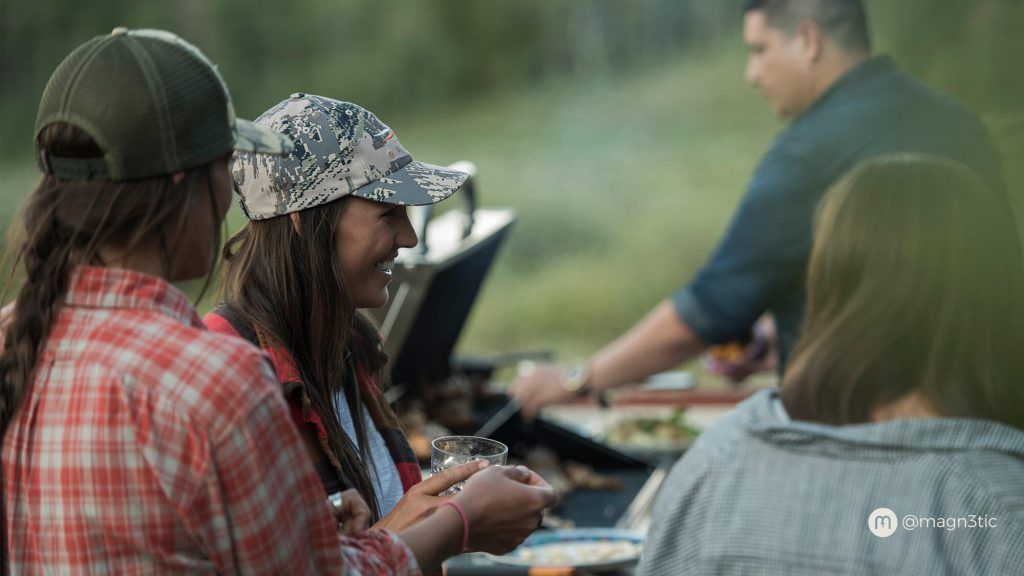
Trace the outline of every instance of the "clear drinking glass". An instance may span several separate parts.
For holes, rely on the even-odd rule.
[[[507,462],[508,448],[502,443],[491,439],[473,436],[445,436],[433,440],[431,455],[431,475],[435,474],[452,467],[475,460],[486,460],[492,465],[503,465]],[[463,483],[458,483],[443,494],[450,494],[460,491]]]

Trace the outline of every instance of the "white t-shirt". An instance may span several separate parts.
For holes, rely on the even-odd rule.
[[[387,515],[397,504],[404,494],[401,480],[393,459],[382,437],[376,427],[365,405],[362,410],[365,427],[369,444],[369,450],[374,466],[368,466],[370,479],[382,516]],[[357,438],[353,419],[343,390],[335,395],[334,403],[336,412],[344,431],[355,444]]]

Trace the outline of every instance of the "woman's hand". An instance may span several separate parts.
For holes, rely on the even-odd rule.
[[[368,526],[371,515],[368,505],[356,489],[350,489],[340,493],[340,503],[337,498],[328,497],[328,503],[338,524],[339,532],[344,535],[351,535],[365,530]]]
[[[555,492],[541,477],[524,466],[494,466],[485,469],[467,481],[463,489],[453,500],[465,511],[469,524],[469,535],[468,548],[473,551],[483,551],[495,554],[504,554],[514,549],[539,526],[543,510],[554,505],[558,499]]]
[[[452,496],[437,496],[455,485],[468,479],[480,469],[480,461],[474,461],[447,469],[413,486],[402,498],[393,510],[372,527],[376,529],[388,530],[396,533],[400,532],[432,514],[438,505]]]

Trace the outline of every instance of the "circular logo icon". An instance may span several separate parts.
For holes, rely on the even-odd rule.
[[[877,537],[884,538],[891,536],[896,530],[898,526],[898,520],[897,516],[891,509],[882,507],[873,510],[868,517],[868,527],[871,533]]]

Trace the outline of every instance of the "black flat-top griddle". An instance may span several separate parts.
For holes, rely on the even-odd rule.
[[[510,458],[523,459],[531,448],[542,445],[552,450],[562,462],[571,461],[591,466],[597,474],[614,476],[623,482],[622,490],[576,490],[571,493],[559,504],[556,515],[581,527],[614,527],[621,520],[638,494],[648,481],[654,468],[650,463],[635,458],[588,438],[557,424],[539,417],[527,423],[515,411],[489,437],[509,446]],[[481,421],[487,421],[487,417],[501,410],[506,405],[501,402],[494,402],[477,407],[477,414]]]

